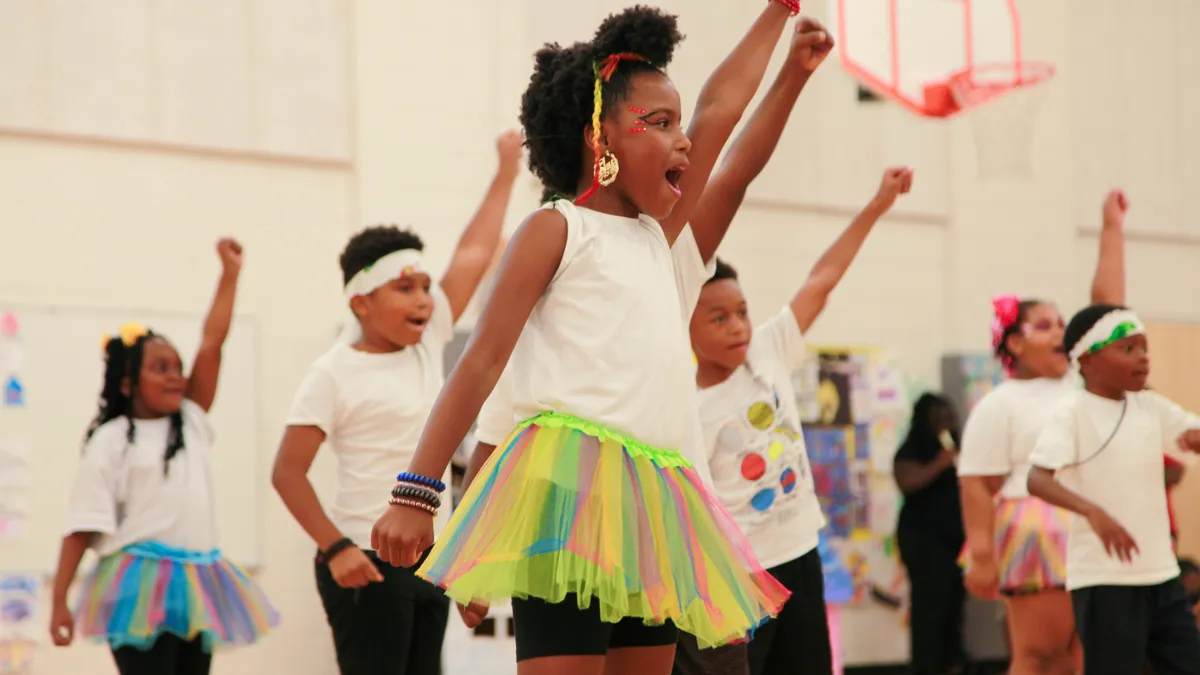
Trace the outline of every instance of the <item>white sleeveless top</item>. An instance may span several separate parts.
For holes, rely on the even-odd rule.
[[[629,218],[603,214],[561,200],[550,205],[567,219],[567,242],[559,269],[531,314],[488,409],[511,409],[514,423],[548,410],[586,419],[656,447],[679,450],[693,461],[702,456],[688,325],[702,287],[713,271],[702,259],[690,227],[685,227],[673,246],[669,245],[658,222],[648,216]]]

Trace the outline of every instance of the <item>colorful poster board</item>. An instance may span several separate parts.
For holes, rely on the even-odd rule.
[[[910,412],[910,387],[895,359],[879,348],[814,347],[808,362],[793,375],[816,492],[828,521],[819,544],[826,584],[826,602],[832,605],[876,605],[902,612],[907,603],[907,584],[893,536],[901,498],[891,476],[892,457],[908,423]]]

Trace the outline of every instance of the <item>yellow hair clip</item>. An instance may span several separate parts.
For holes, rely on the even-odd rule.
[[[126,347],[130,347],[136,344],[137,340],[143,337],[148,333],[148,329],[143,325],[135,323],[129,323],[121,326],[116,334],[109,334],[105,336],[102,341],[102,349],[106,349],[108,344],[111,340],[119,338]]]

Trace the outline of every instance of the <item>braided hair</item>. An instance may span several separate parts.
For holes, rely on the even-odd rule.
[[[136,429],[133,406],[136,399],[146,343],[153,338],[163,339],[151,331],[147,331],[128,347],[119,336],[110,338],[105,345],[105,369],[103,385],[98,402],[98,412],[86,431],[85,442],[90,439],[100,427],[122,416],[128,420],[127,443],[131,445],[136,441]],[[170,427],[164,457],[164,477],[168,473],[170,460],[184,447],[183,420],[181,410],[170,415]],[[124,391],[128,382],[128,395]]]

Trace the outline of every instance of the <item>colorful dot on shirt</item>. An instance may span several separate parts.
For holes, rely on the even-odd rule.
[[[741,473],[744,478],[751,481],[758,480],[765,474],[766,462],[762,456],[756,453],[750,453],[743,457],[741,464]]]
[[[780,477],[781,489],[784,495],[789,494],[795,489],[797,481],[796,473],[793,469],[789,468],[784,470]]]
[[[775,501],[775,492],[771,489],[764,489],[755,494],[750,503],[755,510],[762,512],[769,510]]]
[[[778,440],[774,440],[768,447],[768,456],[771,461],[778,459],[783,454],[784,446],[782,442]]]
[[[747,412],[747,419],[754,428],[761,430],[766,430],[773,424],[775,416],[774,412],[769,404],[760,401],[751,405]]]

